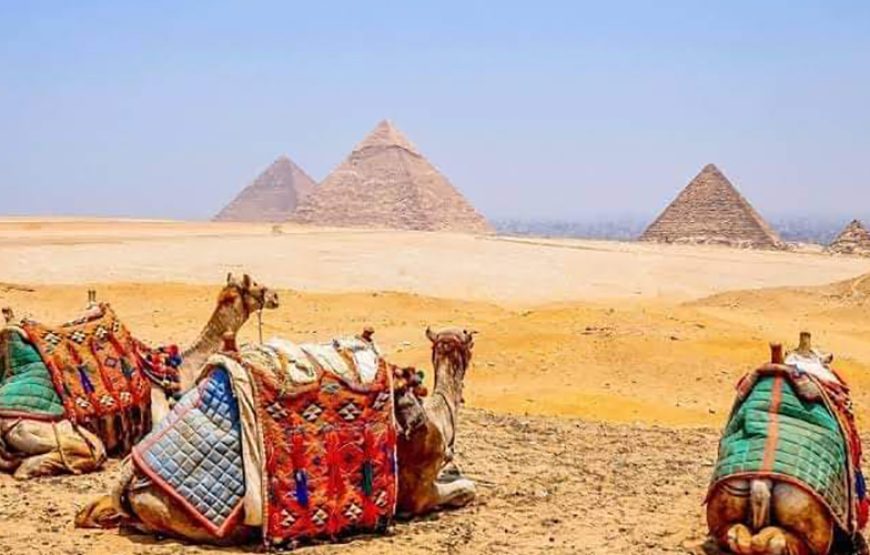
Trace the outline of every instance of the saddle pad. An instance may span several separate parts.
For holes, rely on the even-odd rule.
[[[21,327],[37,350],[50,372],[57,392],[66,410],[67,417],[77,423],[86,423],[103,416],[126,412],[135,406],[142,410],[150,407],[150,384],[142,371],[138,345],[108,305],[100,305],[101,313],[97,316],[72,322],[59,327],[51,327],[29,320],[21,321]]]
[[[286,370],[281,364],[257,365],[275,359],[253,355],[260,347],[242,349],[240,360],[247,369],[253,381],[265,463],[263,512],[264,540],[268,547],[317,538],[333,538],[357,531],[369,531],[386,527],[394,516],[397,490],[395,449],[396,443],[391,376],[384,361],[378,358],[377,371],[370,384],[353,383],[334,373],[320,369],[315,381],[305,385],[290,384]]]
[[[241,510],[245,491],[239,412],[227,371],[218,366],[199,382],[198,386],[185,394],[172,410],[141,443],[133,448],[133,459],[136,465],[160,487],[176,499],[200,522],[212,533],[220,537],[232,529]]]
[[[22,335],[23,331],[13,327],[0,330],[0,416],[33,418],[43,420],[58,420],[64,417],[64,408],[55,390],[48,371],[37,351]]]
[[[720,441],[719,454],[713,477],[713,487],[722,480],[733,477],[780,477],[801,484],[827,506],[843,530],[851,531],[851,505],[853,501],[847,457],[848,447],[838,420],[824,402],[808,402],[801,399],[786,375],[769,375],[757,378],[752,389],[735,408]]]

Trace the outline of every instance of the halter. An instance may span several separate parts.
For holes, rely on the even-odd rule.
[[[262,315],[265,308],[266,300],[266,296],[268,289],[264,287],[258,295],[247,289],[243,285],[232,283],[227,286],[236,292],[241,300],[244,312],[244,319],[247,320],[250,318],[252,312],[248,307],[245,297],[249,295],[255,299],[258,303],[260,307],[255,311],[257,312],[258,328],[259,343],[263,345],[263,326]],[[226,287],[220,297],[219,302],[223,303],[229,301]]]

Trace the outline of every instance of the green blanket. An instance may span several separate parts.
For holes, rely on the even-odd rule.
[[[0,416],[17,416],[56,420],[64,417],[64,408],[56,392],[49,373],[36,348],[23,337],[20,331],[13,328],[0,329],[0,396]]]
[[[725,478],[741,476],[752,477],[768,476],[777,477],[801,484],[826,504],[841,525],[847,529],[850,501],[846,443],[837,419],[823,402],[805,401],[799,398],[788,378],[781,376],[767,376],[759,379],[749,394],[734,410],[720,442],[719,455],[713,478],[714,485]]]

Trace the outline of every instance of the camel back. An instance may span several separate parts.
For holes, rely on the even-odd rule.
[[[8,389],[8,395],[0,395],[10,413],[18,412],[22,417],[57,419],[65,418],[95,433],[103,442],[110,453],[126,453],[132,445],[143,437],[150,427],[150,384],[143,371],[139,345],[108,305],[100,305],[98,313],[54,328],[31,320],[23,320],[15,329],[20,333],[6,332],[3,350],[10,370],[3,387]]]
[[[239,353],[222,353],[209,359],[196,389],[186,394],[170,414],[132,453],[136,466],[182,505],[203,526],[218,537],[228,534],[238,523],[244,506],[245,524],[261,526],[266,547],[278,547],[312,539],[330,539],[358,531],[373,531],[387,526],[394,516],[397,490],[395,450],[396,441],[391,372],[373,344],[355,337],[320,345],[298,345],[279,340],[263,346],[244,346]],[[245,407],[251,405],[250,416],[246,417]]]
[[[718,458],[710,491],[724,480],[731,478],[774,478],[799,485],[822,502],[843,530],[851,533],[863,526],[866,516],[863,479],[860,474],[860,443],[849,408],[848,391],[838,384],[830,384],[790,366],[768,365],[744,378],[738,386],[738,397],[720,442]]]

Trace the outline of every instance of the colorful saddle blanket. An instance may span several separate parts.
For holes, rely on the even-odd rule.
[[[824,381],[793,366],[768,365],[743,378],[739,384],[737,400],[721,439],[710,492],[723,480],[736,477],[774,477],[797,483],[826,505],[840,527],[850,535],[866,524],[866,506],[864,482],[860,469],[860,442],[848,404],[848,391],[843,384]]]
[[[24,336],[24,330],[10,326],[0,331],[0,416],[30,418],[42,420],[57,420],[64,417],[64,407],[54,388],[51,378],[37,350]]]
[[[189,513],[220,538],[242,521],[236,517],[244,506],[244,524],[261,527],[266,547],[277,547],[317,538],[332,539],[352,532],[377,530],[387,526],[394,517],[397,489],[392,373],[371,343],[354,338],[323,345],[300,345],[278,340],[262,346],[243,346],[239,353],[225,353],[211,357],[195,391],[187,394],[157,429],[134,449],[134,462],[159,486],[180,500]],[[250,391],[251,424],[239,408],[246,405],[245,390]]]
[[[129,333],[107,304],[103,304],[95,314],[58,327],[49,327],[27,319],[5,333],[4,351],[9,369],[3,388],[9,387],[3,409],[28,417],[50,419],[66,418],[92,431],[99,436],[110,453],[124,453],[150,429],[150,384],[143,370],[142,346]],[[52,386],[53,396],[44,385],[47,379]]]
[[[239,411],[228,372],[224,368],[216,367],[200,380],[197,387],[186,393],[173,409],[142,442],[133,448],[132,455],[135,465],[178,501],[201,523],[212,533],[221,538],[237,522],[245,492]]]

